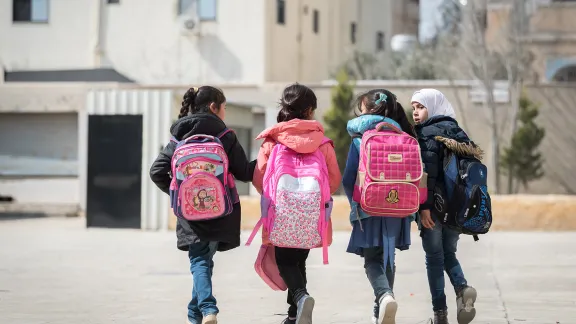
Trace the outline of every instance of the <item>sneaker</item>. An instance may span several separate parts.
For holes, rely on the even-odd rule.
[[[379,304],[378,302],[374,302],[373,311],[372,322],[370,323],[374,324],[378,324],[379,308]]]
[[[188,318],[186,322],[188,324],[200,324],[202,320],[201,316],[199,319],[191,320]]]
[[[203,317],[202,324],[217,324],[217,318],[215,314],[210,314]]]
[[[447,310],[442,310],[440,311],[435,311],[434,314],[434,319],[433,324],[449,324],[448,318],[448,314]]]
[[[300,299],[297,304],[297,316],[295,324],[312,324],[312,314],[315,303],[315,299],[308,295],[306,295]]]
[[[381,297],[379,304],[379,315],[378,319],[377,324],[395,324],[395,318],[398,307],[397,303],[392,294],[386,294]]]
[[[296,319],[293,319],[289,317],[288,317],[280,324],[296,324]]]
[[[460,290],[457,294],[457,320],[459,324],[466,324],[470,323],[475,318],[476,312],[474,306],[477,296],[477,291],[472,287],[467,286]]]

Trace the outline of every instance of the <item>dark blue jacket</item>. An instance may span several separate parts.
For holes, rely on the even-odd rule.
[[[456,120],[447,116],[435,116],[416,126],[415,128],[421,150],[422,159],[425,166],[425,171],[428,175],[427,185],[428,191],[428,197],[426,202],[419,209],[424,210],[428,209],[432,210],[434,199],[433,191],[436,185],[437,181],[443,181],[443,162],[445,145],[453,144],[458,147],[458,143],[467,143],[471,142],[468,136],[459,126]]]

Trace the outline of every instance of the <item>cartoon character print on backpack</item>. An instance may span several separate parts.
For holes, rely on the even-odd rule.
[[[226,130],[217,137],[205,135],[195,135],[181,141],[177,144],[172,160],[172,167],[174,176],[170,189],[172,207],[176,216],[190,221],[211,219],[229,215],[233,208],[233,204],[237,199],[237,193],[235,189],[234,179],[230,175],[228,169],[228,158],[219,138],[230,130]]]

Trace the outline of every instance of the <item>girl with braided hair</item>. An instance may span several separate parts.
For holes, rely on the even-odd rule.
[[[188,252],[193,280],[192,298],[188,305],[188,323],[193,324],[217,324],[216,316],[219,312],[212,290],[212,277],[214,265],[213,257],[216,251],[227,251],[240,246],[240,233],[241,209],[239,201],[233,208],[233,212],[225,217],[202,221],[191,222],[178,218],[176,232],[178,249]],[[222,91],[210,86],[203,86],[199,88],[190,88],[184,95],[178,119],[171,127],[171,135],[179,141],[197,134],[203,134],[217,136],[225,130],[226,126],[224,122],[226,109],[226,99]],[[229,132],[223,135],[220,139],[230,161],[229,170],[237,180],[245,182],[252,181],[256,161],[249,162],[243,149],[234,132]],[[168,194],[171,180],[170,170],[172,157],[177,144],[171,141],[160,153],[150,169],[150,176],[153,182],[164,192]]]

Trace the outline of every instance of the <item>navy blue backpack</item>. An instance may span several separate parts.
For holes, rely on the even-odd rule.
[[[477,158],[470,156],[461,156],[445,147],[443,165],[443,181],[439,181],[434,191],[434,210],[440,221],[445,225],[464,234],[473,235],[475,241],[479,240],[477,235],[487,233],[491,227],[492,221],[491,199],[487,187],[487,167]]]

